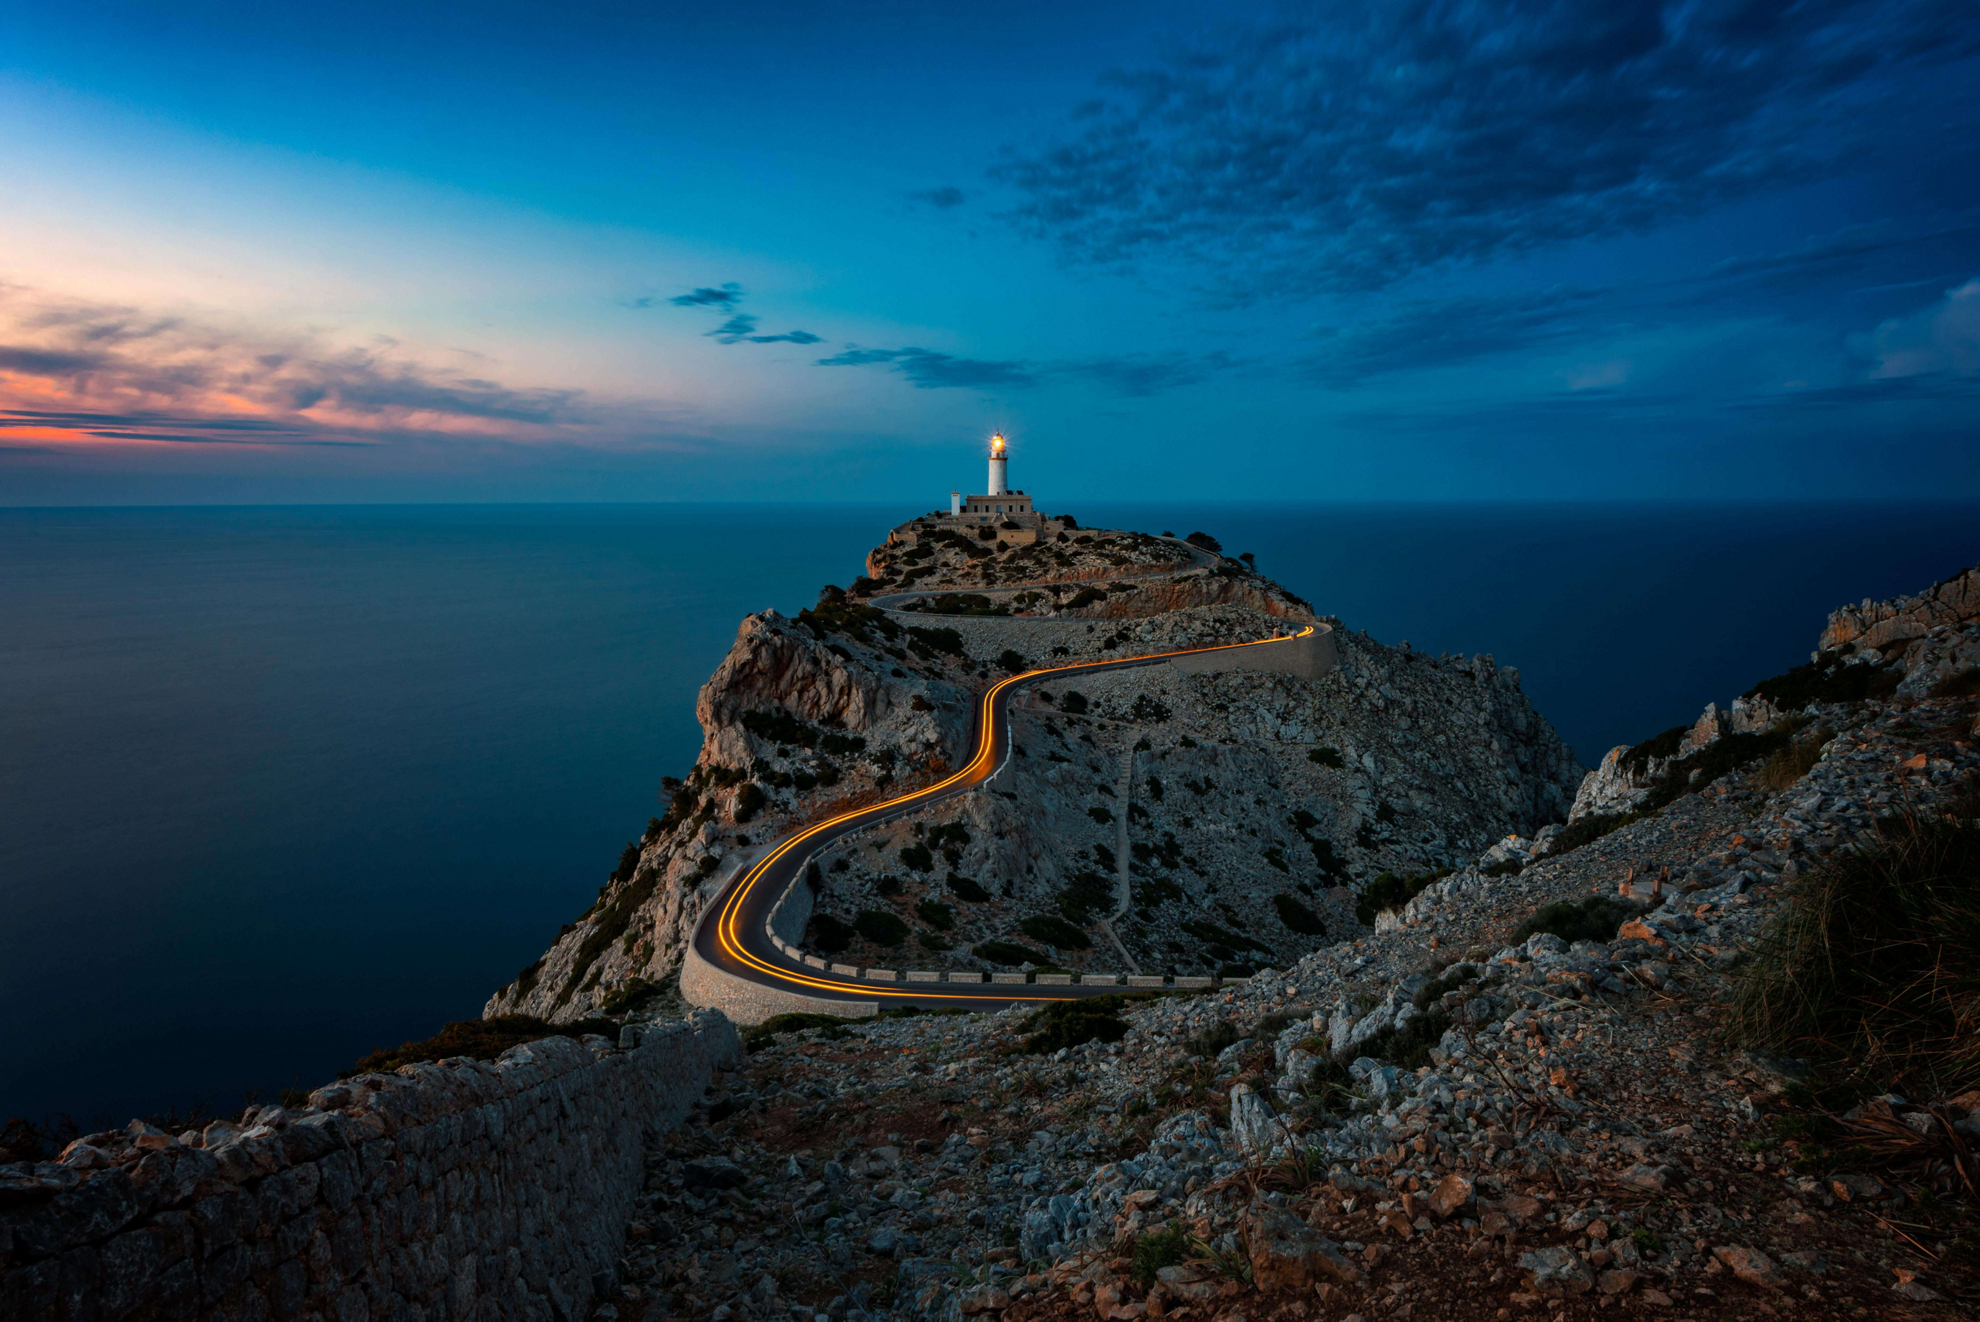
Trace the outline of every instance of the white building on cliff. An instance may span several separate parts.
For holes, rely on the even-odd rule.
[[[1028,529],[1034,529],[1041,521],[1035,510],[1030,496],[1023,491],[1009,488],[1007,479],[1008,449],[1006,438],[1000,433],[990,439],[987,490],[985,494],[964,496],[959,492],[950,492],[949,519],[972,525],[999,524],[1008,520]]]

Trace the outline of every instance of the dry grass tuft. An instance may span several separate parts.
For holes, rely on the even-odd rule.
[[[1768,937],[1740,985],[1734,1008],[1734,1032],[1751,1045],[1808,1058],[1827,1078],[1925,1097],[1946,1097],[1980,1085],[1980,823],[1962,816],[1909,816],[1886,823],[1876,843],[1841,854],[1811,873]]]

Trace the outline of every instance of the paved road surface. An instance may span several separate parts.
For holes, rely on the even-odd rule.
[[[1009,699],[1022,686],[1079,673],[1095,673],[1158,664],[1175,656],[1281,645],[1315,632],[1310,626],[1289,637],[1033,670],[998,681],[980,697],[975,718],[975,750],[968,764],[937,784],[804,827],[777,841],[754,865],[742,871],[706,910],[692,940],[699,955],[716,968],[741,979],[823,1000],[885,1004],[949,1004],[992,1009],[1015,1002],[1068,1000],[1120,991],[1120,987],[1068,985],[875,982],[818,969],[791,957],[773,943],[764,926],[769,912],[790,885],[801,882],[807,864],[829,845],[865,827],[899,818],[966,793],[999,774],[1009,756]]]

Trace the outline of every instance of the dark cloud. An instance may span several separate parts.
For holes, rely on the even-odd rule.
[[[0,371],[40,377],[66,376],[87,371],[102,364],[106,360],[102,353],[64,350],[48,350],[0,345]]]
[[[1009,219],[1077,261],[1104,264],[1175,258],[1213,272],[1233,302],[1271,294],[1380,289],[1428,268],[1521,255],[1565,240],[1632,231],[1885,152],[1934,111],[1920,104],[1922,71],[1980,52],[1969,0],[1383,0],[1358,0],[1179,52],[1161,66],[1111,76],[1112,98],[1084,111],[1074,134],[1044,149],[1014,153],[992,173],[1021,196]]]
[[[1151,396],[1175,388],[1196,384],[1239,364],[1222,350],[1204,354],[1171,353],[1165,354],[1139,353],[1099,357],[1066,362],[1057,366],[1056,372],[1102,384],[1123,395],[1139,397]]]
[[[1379,319],[1321,332],[1322,346],[1301,359],[1299,370],[1312,380],[1341,390],[1376,375],[1441,366],[1526,348],[1586,329],[1585,313],[1603,298],[1603,291],[1555,288],[1542,290],[1406,302]]]
[[[753,315],[740,313],[728,318],[720,327],[705,333],[724,344],[735,344],[745,342],[760,344],[785,343],[804,345],[819,343],[823,338],[806,331],[796,330],[779,334],[755,334],[759,318]]]
[[[966,196],[961,189],[951,186],[945,186],[909,193],[909,200],[929,205],[939,209],[951,209],[961,205],[966,201]]]
[[[739,343],[752,336],[756,329],[758,318],[753,315],[740,313],[728,318],[722,325],[704,334],[726,344]]]
[[[68,431],[107,441],[143,441],[185,444],[288,445],[363,447],[368,442],[313,434],[310,429],[264,419],[219,419],[149,413],[119,413],[76,411],[0,410],[0,433],[11,430],[44,429]]]
[[[727,282],[718,288],[705,287],[697,288],[687,294],[674,297],[668,301],[676,306],[688,307],[707,306],[722,308],[732,308],[738,305],[744,296],[742,286],[733,282]],[[650,300],[642,300],[636,306],[650,306]]]
[[[820,366],[851,366],[886,365],[921,389],[958,387],[979,388],[1011,387],[1022,388],[1037,385],[1038,377],[1029,365],[1021,361],[973,360],[913,347],[895,350],[851,349],[834,356],[817,360]]]

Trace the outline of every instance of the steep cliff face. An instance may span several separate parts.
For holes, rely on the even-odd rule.
[[[1841,608],[1830,615],[1810,662],[1819,662],[1825,653],[1846,657],[1849,663],[1886,666],[1903,677],[1894,690],[1903,697],[1925,696],[1938,684],[1980,665],[1980,567],[1967,570],[1915,595]]]
[[[1318,680],[1249,672],[1185,674],[1171,665],[1039,685],[1015,706],[1013,761],[993,783],[957,802],[845,843],[823,859],[809,947],[869,963],[996,969],[1027,961],[1073,968],[1196,972],[1285,962],[1357,933],[1356,893],[1376,877],[1460,865],[1509,832],[1527,833],[1564,816],[1583,769],[1520,691],[1517,673],[1486,658],[1428,657],[1336,629],[1340,668]],[[1268,637],[1312,613],[1301,601],[1243,566],[1223,573],[1158,539],[1084,533],[1095,547],[1152,545],[1149,562],[1167,571],[1035,595],[1012,614],[962,618],[884,610],[832,593],[793,621],[771,612],[749,617],[696,704],[705,735],[699,760],[586,914],[524,975],[490,999],[485,1013],[525,1012],[563,1021],[624,1004],[672,975],[705,904],[748,857],[801,823],[929,781],[956,763],[970,743],[975,694],[1008,669]]]
[[[1808,663],[1758,684],[1723,711],[1713,702],[1691,727],[1676,727],[1637,745],[1612,748],[1577,790],[1570,820],[1625,814],[1645,806],[1661,784],[1668,789],[1673,770],[1728,735],[1755,735],[1778,729],[1812,707],[1890,696],[1908,700],[1980,690],[1980,567],[1960,573],[1916,595],[1845,607],[1831,613]]]

